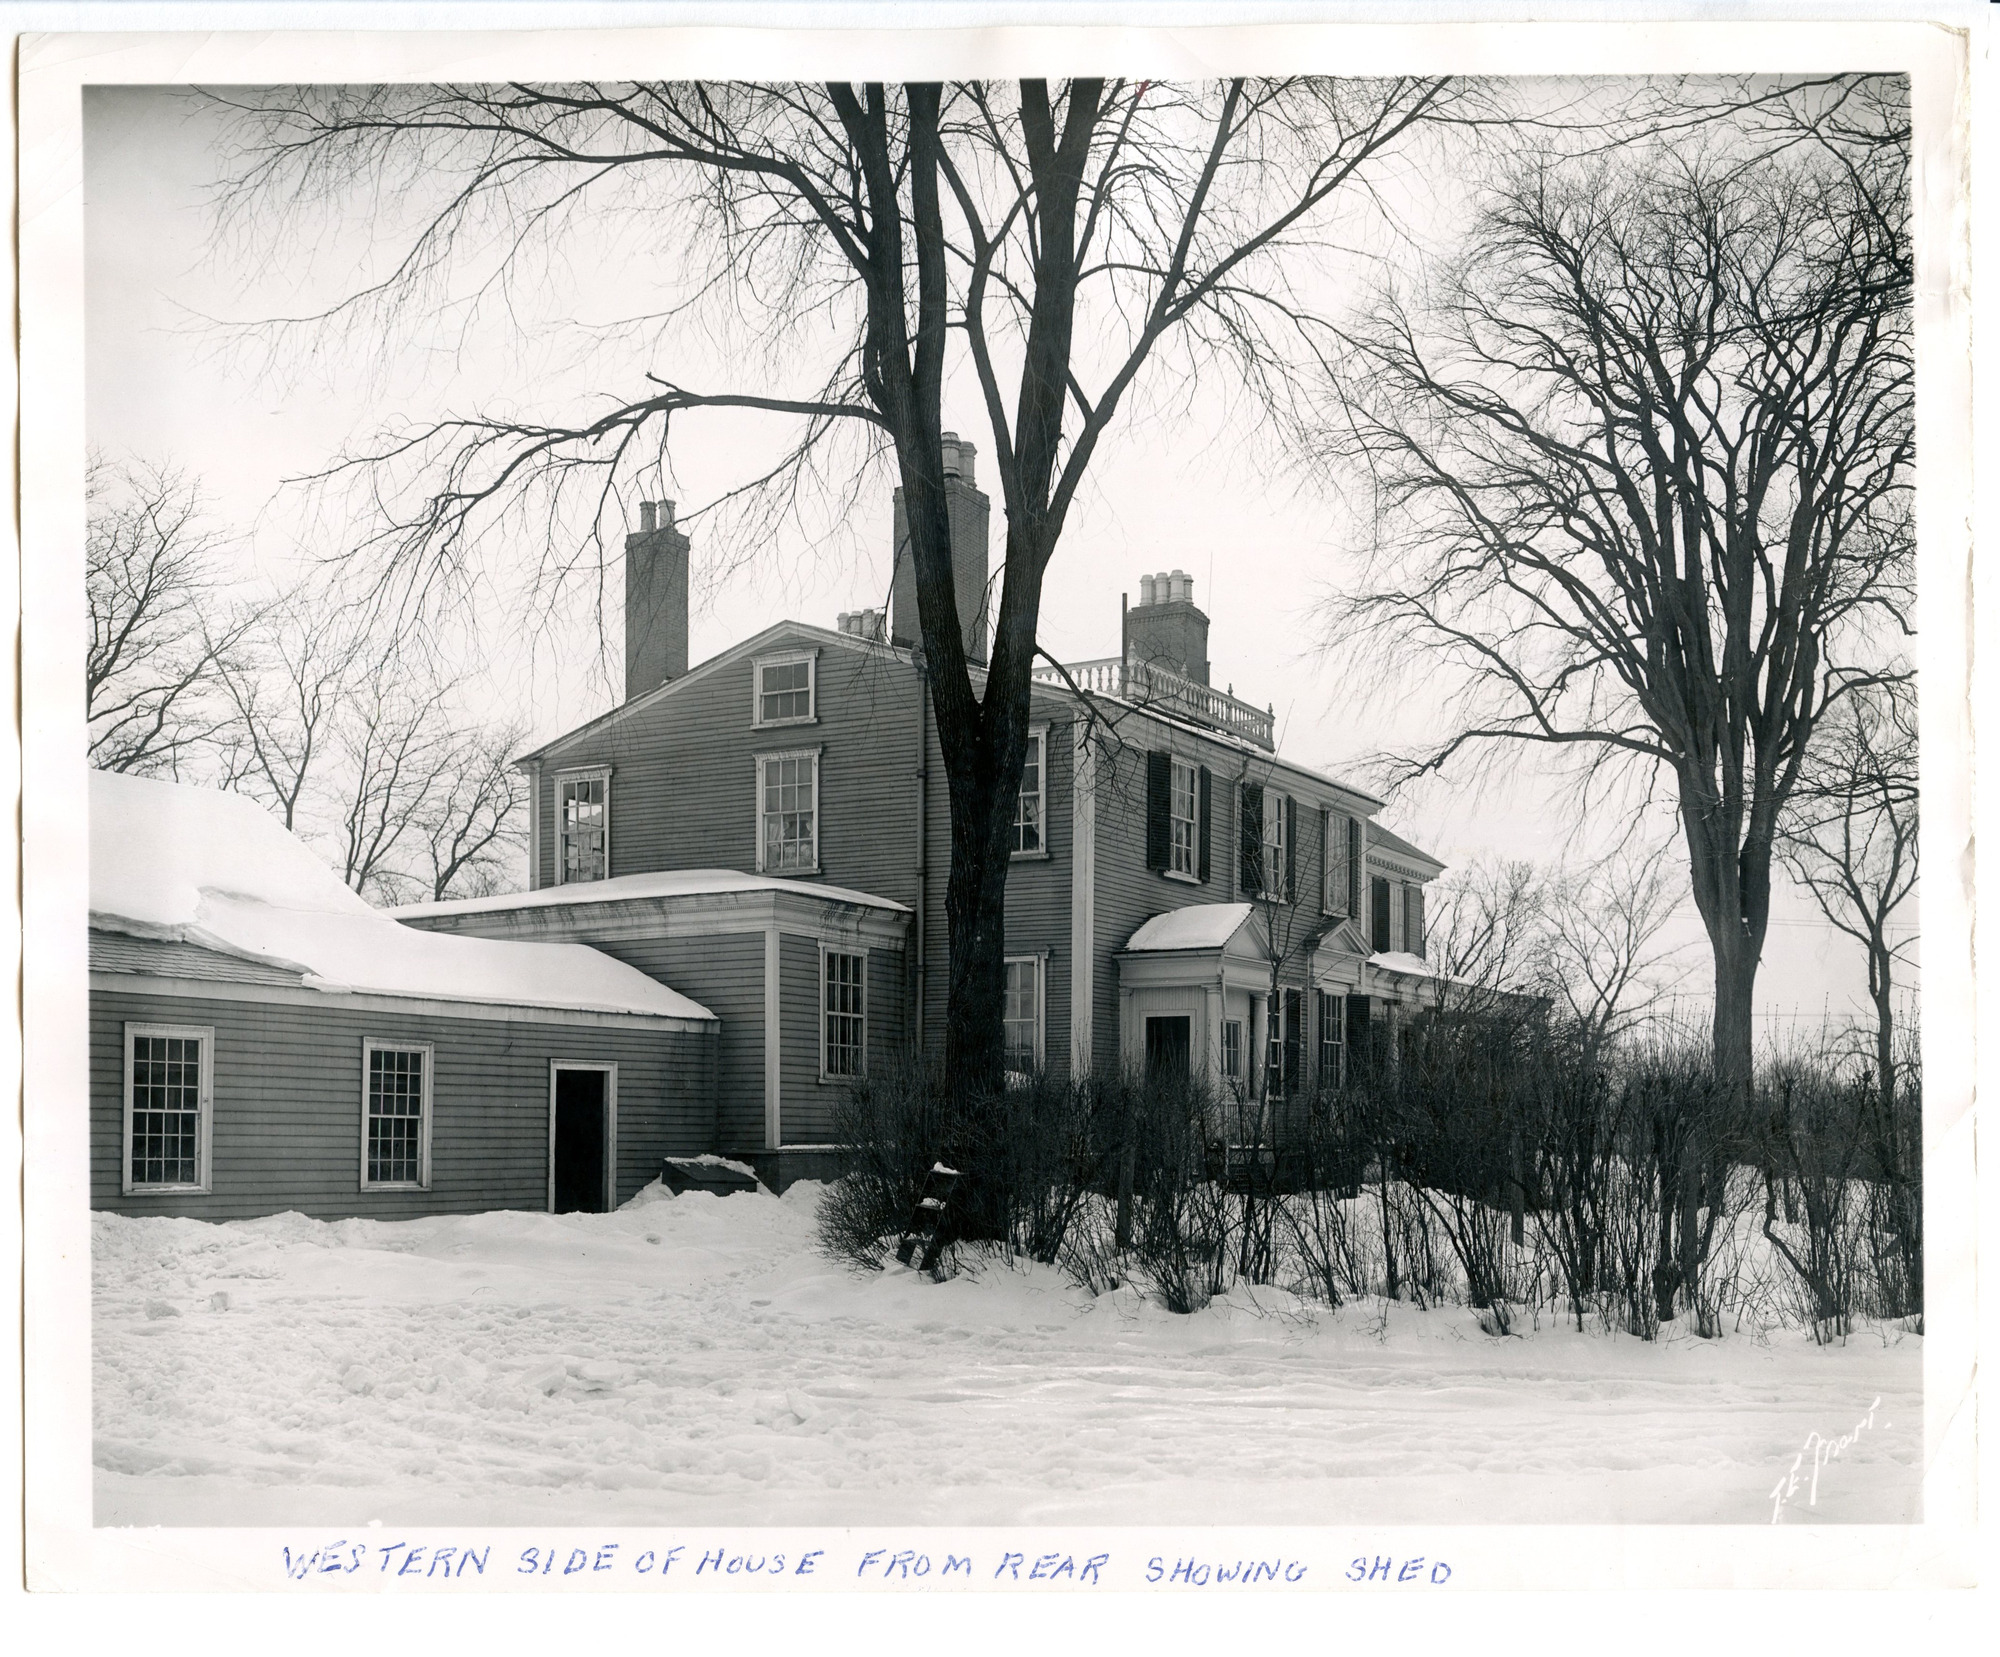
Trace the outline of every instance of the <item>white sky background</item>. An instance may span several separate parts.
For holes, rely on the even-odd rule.
[[[99,453],[171,462],[202,482],[220,522],[239,528],[246,574],[281,574],[313,544],[302,498],[283,481],[316,470],[393,419],[563,405],[591,391],[636,395],[650,366],[700,386],[718,383],[695,364],[632,359],[622,381],[578,357],[572,331],[549,328],[539,349],[499,325],[401,342],[388,354],[364,341],[337,341],[261,365],[200,320],[282,316],[344,293],[370,252],[354,229],[256,261],[235,245],[219,255],[206,193],[218,174],[219,119],[169,90],[92,89],[85,108],[89,440]],[[1428,730],[1439,708],[1421,693],[1392,708],[1358,706],[1355,667],[1319,652],[1314,602],[1355,574],[1347,553],[1357,529],[1342,504],[1306,490],[1219,408],[1122,420],[1097,456],[1044,588],[1042,643],[1065,660],[1116,653],[1120,591],[1134,595],[1140,575],[1177,566],[1193,574],[1196,602],[1211,616],[1212,679],[1250,701],[1274,703],[1286,755],[1351,776],[1370,753]],[[787,535],[727,580],[703,582],[701,526],[693,526],[696,593],[689,654],[697,662],[783,616],[831,626],[837,612],[882,602],[888,583],[891,484],[885,479],[824,545]],[[519,599],[496,591],[480,605],[481,684],[495,719],[523,716],[543,740],[610,706],[623,668],[615,589],[606,595],[613,641],[609,674],[596,655],[595,617],[583,596],[537,645]],[[1574,800],[1524,752],[1506,756],[1507,785],[1436,784],[1392,802],[1383,818],[1454,865],[1487,854],[1546,860],[1569,849],[1587,854],[1625,825],[1580,826]],[[1865,981],[1860,947],[1830,931],[1803,893],[1779,890],[1759,982],[1760,1009],[1777,1024],[1863,1007]],[[677,418],[672,455],[684,510],[762,468],[784,425],[744,415]],[[548,323],[646,309],[658,296],[612,288],[600,278],[645,265],[581,240],[547,292]],[[1689,994],[1706,992],[1706,946],[1689,900],[1674,933],[1686,942]],[[946,417],[979,446],[984,486],[992,444],[974,398],[949,398]],[[530,567],[539,553],[527,522],[499,562]],[[1424,207],[1440,226],[1461,222],[1449,200]]]

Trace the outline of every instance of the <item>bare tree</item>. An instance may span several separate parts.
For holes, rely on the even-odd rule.
[[[422,841],[428,895],[433,900],[486,895],[504,889],[508,859],[522,847],[520,816],[529,799],[525,783],[511,758],[526,736],[525,727],[518,725],[457,731],[429,793],[413,812],[415,832]]]
[[[1774,838],[1820,721],[1845,698],[1891,678],[1878,634],[1904,628],[1911,559],[1912,382],[1906,119],[1889,95],[1841,106],[1860,136],[1804,116],[1814,141],[1772,140],[1718,109],[1699,122],[1634,134],[1601,155],[1526,159],[1508,170],[1470,232],[1461,256],[1425,294],[1388,297],[1340,356],[1345,452],[1374,473],[1388,518],[1374,586],[1341,609],[1339,625],[1381,655],[1386,628],[1416,660],[1448,662],[1464,675],[1453,735],[1409,764],[1425,772],[1478,745],[1528,743],[1665,773],[1674,781],[1694,894],[1714,955],[1714,1064],[1728,1089],[1750,1085],[1753,985],[1767,925]]]
[[[418,692],[398,673],[392,659],[381,664],[348,691],[334,732],[338,756],[331,805],[338,862],[343,881],[359,894],[392,902],[414,894],[397,858],[449,769],[453,746],[449,729],[440,729],[435,697]]]
[[[599,84],[287,89],[222,97],[240,115],[243,144],[228,188],[237,204],[315,209],[348,198],[410,206],[413,227],[386,276],[328,314],[333,322],[442,305],[456,272],[473,269],[473,297],[503,283],[526,247],[550,247],[591,215],[630,209],[673,230],[648,239],[635,276],[672,275],[684,297],[640,341],[657,365],[587,416],[449,418],[394,436],[348,462],[375,476],[405,466],[425,481],[369,547],[386,584],[417,596],[464,572],[483,513],[539,488],[556,525],[575,495],[587,532],[551,535],[544,594],[579,566],[604,568],[604,524],[620,487],[663,458],[673,416],[724,407],[796,417],[800,434],[764,477],[787,501],[843,431],[892,464],[904,494],[927,674],[938,720],[951,815],[945,1069],[968,1092],[993,1092],[1002,1077],[1003,900],[1044,577],[1099,443],[1156,360],[1188,387],[1224,372],[1262,408],[1284,403],[1307,302],[1290,261],[1322,267],[1337,209],[1368,194],[1376,164],[1423,128],[1454,117],[1468,93],[1442,80],[1216,82],[1189,86],[1085,79],[939,85]],[[947,373],[959,348],[987,415],[1008,528],[994,642],[982,685],[974,682],[954,590],[940,432]],[[675,373],[676,343],[702,314],[729,336],[739,382],[703,390]]]
[[[86,604],[89,626],[85,681],[89,763],[100,770],[175,773],[211,738],[228,714],[217,693],[253,617],[229,603],[219,560],[226,538],[206,520],[198,487],[166,468],[93,462],[87,479]]]
[[[359,631],[330,620],[320,596],[302,588],[271,606],[244,653],[219,675],[230,716],[216,736],[223,786],[252,794],[271,806],[291,832],[302,829],[301,810],[333,755],[336,729],[347,695],[358,676],[365,638]]]
[[[1918,869],[1917,731],[1911,697],[1904,687],[1886,686],[1849,699],[1823,727],[1780,826],[1779,851],[1790,873],[1811,893],[1828,922],[1860,944],[1865,952],[1869,996],[1875,1012],[1875,1085],[1885,1121],[1893,1117],[1897,1085],[1894,972],[1916,940],[1914,930],[1896,935],[1895,918],[1916,889]]]
[[[1578,1032],[1587,1064],[1595,1064],[1605,1048],[1653,1015],[1682,975],[1658,940],[1686,886],[1666,844],[1637,859],[1617,855],[1553,872],[1543,887],[1540,980],[1553,1001]]]
[[[1505,996],[1533,994],[1546,956],[1546,913],[1549,897],[1545,876],[1530,862],[1486,858],[1472,862],[1437,882],[1438,909],[1427,930],[1426,948],[1437,973],[1431,990],[1438,1010],[1491,1011]]]

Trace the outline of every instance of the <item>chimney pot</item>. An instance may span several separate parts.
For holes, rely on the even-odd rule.
[[[641,501],[639,509],[639,525],[641,533],[652,533],[656,528],[656,507],[652,501]]]
[[[1151,606],[1155,601],[1155,578],[1151,575],[1143,575],[1140,579],[1139,585],[1141,606]]]

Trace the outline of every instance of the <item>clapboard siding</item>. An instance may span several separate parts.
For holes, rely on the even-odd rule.
[[[579,911],[577,928],[564,934],[620,959],[686,995],[716,1015],[721,1022],[715,1086],[707,1120],[709,1140],[698,1149],[719,1150],[764,1144],[765,1001],[764,997],[764,931],[680,939],[616,940],[593,937],[586,911]]]
[[[781,1103],[780,1126],[782,1142],[796,1144],[828,1143],[831,1135],[831,1092],[846,1085],[819,1081],[820,991],[819,946],[815,940],[787,934],[780,938],[781,988]]]
[[[837,1142],[836,1108],[847,1083],[820,1080],[821,1003],[820,942],[786,933],[781,938],[781,1134],[785,1145],[821,1145]],[[877,946],[867,949],[866,1030],[867,1071],[870,1076],[890,1075],[904,1059],[906,982],[904,952]]]
[[[581,735],[541,761],[541,883],[554,879],[556,772],[597,765],[610,765],[610,862],[612,875],[690,868],[756,869],[756,755],[802,748],[820,748],[819,871],[805,877],[913,903],[917,676],[908,663],[801,637],[799,647],[818,648],[816,723],[759,729],[752,726],[754,659],[734,661],[643,707]],[[768,653],[781,654],[790,646],[779,640]]]
[[[543,1210],[547,1202],[549,1065],[559,1059],[615,1062],[619,1068],[616,1197],[622,1202],[657,1175],[661,1156],[705,1151],[712,1140],[716,1050],[714,1034],[373,1013],[340,1008],[150,995],[94,990],[91,999],[91,1181],[93,1206],[133,1214],[173,1214],[217,1221],[294,1210],[320,1218],[359,1216],[386,1218],[507,1208]],[[124,1028],[128,1021],[213,1027],[211,1192],[125,1196],[121,1190]],[[362,1038],[434,1045],[431,1189],[421,1191],[360,1191]]]

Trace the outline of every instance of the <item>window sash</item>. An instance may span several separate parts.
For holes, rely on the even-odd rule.
[[[1284,1050],[1284,1029],[1282,995],[1271,995],[1266,997],[1266,1016],[1265,1093],[1270,1096],[1277,1096],[1282,1089]]]
[[[561,883],[602,879],[608,877],[608,775],[601,774],[557,778],[558,845],[557,850],[557,880]]]
[[[758,865],[760,872],[812,872],[817,870],[817,776],[819,759],[817,753],[763,756],[758,765],[759,842]]]
[[[1322,1085],[1336,1087],[1342,1085],[1344,1078],[1344,997],[1326,992],[1320,992],[1320,1076]]]
[[[431,1051],[427,1046],[401,1047],[370,1044],[366,1051],[366,1094],[363,1183],[365,1188],[422,1188],[428,1184],[426,1145],[429,1108]]]
[[[1242,1075],[1243,1053],[1243,1021],[1238,1018],[1223,1021],[1222,1034],[1222,1072],[1225,1078],[1239,1081]]]
[[[1195,765],[1175,759],[1171,762],[1170,803],[1170,867],[1173,872],[1194,876],[1197,872],[1199,821],[1198,773]]]
[[[1045,731],[1037,730],[1029,732],[1014,820],[1013,852],[1017,854],[1035,854],[1045,851],[1046,761]]]
[[[1348,850],[1349,832],[1347,816],[1337,812],[1329,812],[1325,818],[1323,855],[1325,882],[1324,908],[1328,915],[1346,917],[1350,912],[1350,868]]]
[[[1038,956],[1013,957],[1006,960],[1003,1015],[1004,1068],[1012,1073],[1031,1074],[1041,1066],[1043,1055],[1043,1034],[1042,959]]]
[[[205,1191],[209,1184],[207,1144],[212,1093],[211,1074],[212,1031],[204,1027],[127,1026],[125,1049],[126,1112],[123,1187],[125,1191]]]
[[[1280,902],[1287,897],[1285,880],[1286,870],[1285,822],[1287,814],[1285,797],[1267,790],[1264,797],[1263,820],[1264,892]]]
[[[767,725],[811,721],[815,715],[815,662],[810,656],[780,661],[760,662],[758,666],[757,724]]]
[[[821,955],[822,997],[822,1076],[831,1079],[856,1079],[865,1075],[866,1043],[866,952],[856,953],[827,949]]]

